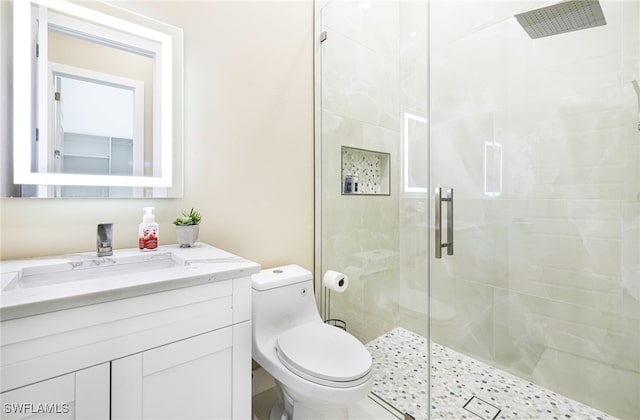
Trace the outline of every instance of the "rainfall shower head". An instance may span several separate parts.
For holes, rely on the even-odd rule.
[[[525,30],[529,36],[533,39],[574,31],[605,25],[606,21],[598,0],[567,0],[550,6],[544,7],[515,15],[515,17]]]

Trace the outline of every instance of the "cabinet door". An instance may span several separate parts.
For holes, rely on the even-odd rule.
[[[1,408],[2,412],[0,417],[7,420],[22,419],[72,420],[109,419],[109,363],[99,365],[33,384],[0,394]]]
[[[118,360],[112,361],[112,419],[232,419],[233,359],[232,355],[233,333],[232,326],[163,346]]]

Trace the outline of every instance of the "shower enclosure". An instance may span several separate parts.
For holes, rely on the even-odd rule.
[[[635,88],[640,77],[640,3],[635,0],[601,0],[605,25],[532,39],[514,16],[553,3],[540,1],[330,1],[316,3],[316,225],[316,284],[325,318],[343,321],[348,331],[367,344],[382,336],[402,339],[405,330],[427,342],[426,359],[405,369],[401,378],[423,393],[442,394],[453,382],[435,373],[437,353],[445,348],[613,416],[632,419],[640,417],[640,98]],[[350,287],[342,294],[322,288],[321,277],[328,269],[347,273]],[[442,248],[441,258],[435,258],[436,193],[442,191],[440,240],[453,246]],[[504,400],[493,403],[507,415]],[[433,403],[420,408],[426,417]],[[424,381],[410,373],[422,371]],[[395,406],[399,398],[386,398]]]

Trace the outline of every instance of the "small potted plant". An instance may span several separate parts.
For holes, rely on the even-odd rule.
[[[176,226],[177,241],[180,247],[192,247],[198,236],[199,232],[199,225],[201,221],[201,215],[192,208],[189,212],[183,212],[181,217],[176,218],[173,222]]]

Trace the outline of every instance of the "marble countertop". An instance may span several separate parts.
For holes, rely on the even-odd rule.
[[[112,256],[104,257],[97,257],[95,252],[91,252],[40,258],[0,261],[1,282],[0,301],[0,317],[2,321],[66,309],[180,288],[188,287],[252,275],[260,271],[259,264],[203,243],[196,243],[192,248],[181,248],[176,245],[161,246],[155,251],[142,252],[136,248],[115,250]],[[95,278],[60,282],[55,284],[26,287],[14,286],[27,271],[33,272],[50,270],[53,265],[64,272],[55,274],[63,277],[77,275],[80,270],[97,267],[101,265],[112,267],[129,263],[133,261],[149,263],[155,260],[170,261],[157,269],[148,269],[130,272],[126,270],[106,271]]]

